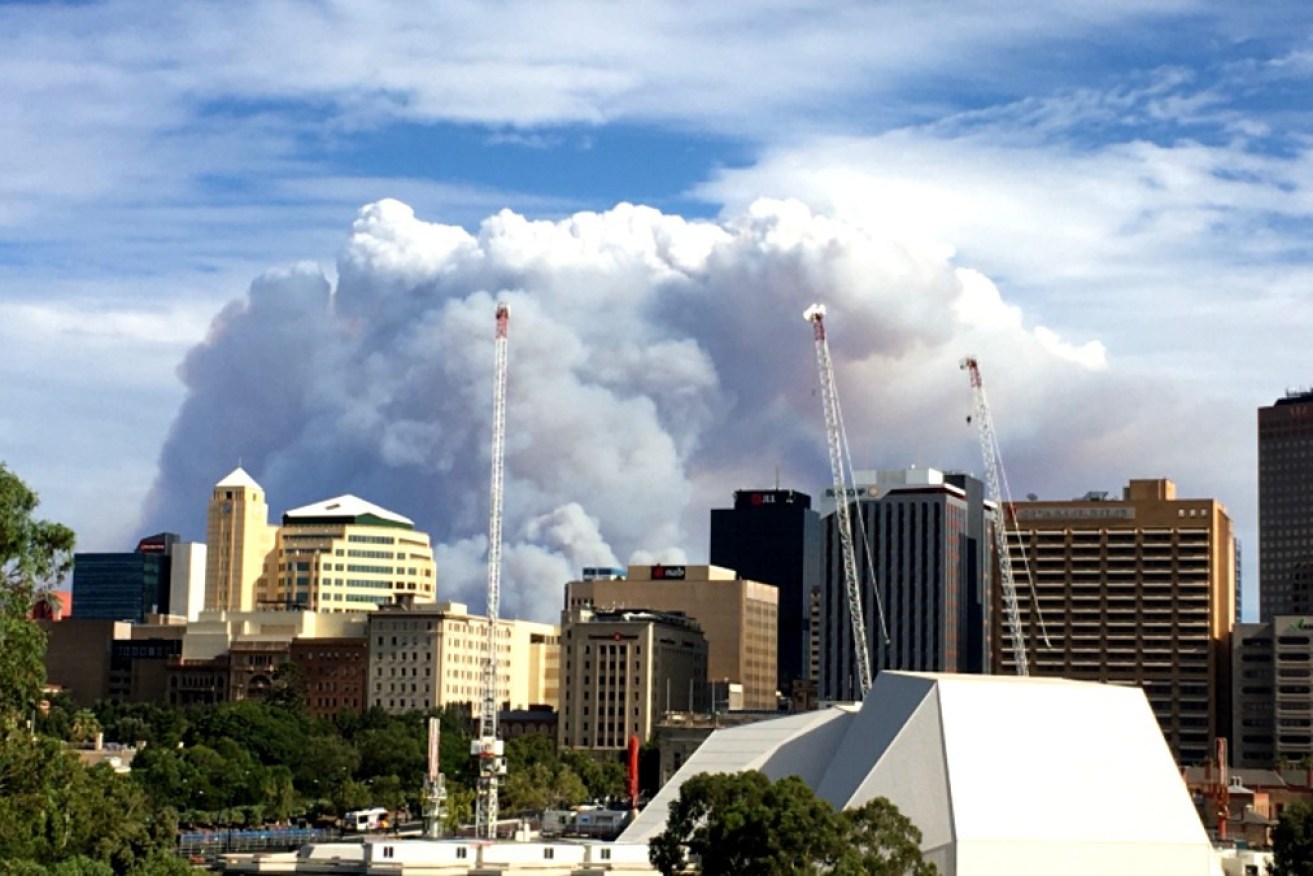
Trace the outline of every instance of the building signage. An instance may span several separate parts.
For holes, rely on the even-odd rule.
[[[845,488],[845,495],[849,497],[878,497],[878,491],[876,487],[858,486]],[[833,499],[835,495],[834,487],[826,488],[824,495],[827,498]]]
[[[1136,510],[1132,507],[1063,507],[1035,507],[1015,508],[1015,519],[1020,521],[1029,520],[1091,519],[1134,519]]]
[[[684,580],[686,576],[686,570],[685,566],[669,566],[657,565],[651,567],[651,578],[654,580]]]

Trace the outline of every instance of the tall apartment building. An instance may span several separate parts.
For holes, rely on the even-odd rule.
[[[1030,569],[1030,586],[1019,571],[1018,610],[1027,638],[1031,674],[1141,685],[1179,764],[1199,763],[1210,755],[1212,738],[1230,733],[1230,634],[1235,621],[1235,559],[1231,520],[1221,504],[1212,499],[1178,499],[1171,480],[1131,480],[1119,500],[1097,492],[1073,501],[1021,501],[1010,506],[1020,540],[1010,540],[1014,569]],[[1014,672],[1014,653],[999,595],[996,591],[993,631],[996,674]],[[1041,621],[1051,644],[1041,643]]]
[[[1268,621],[1279,615],[1313,615],[1313,390],[1288,394],[1271,405],[1258,410],[1258,452],[1259,474],[1258,504],[1259,558],[1259,620]]]
[[[245,470],[239,467],[216,484],[209,503],[207,517],[207,548],[205,610],[250,611],[256,607],[256,595],[264,570],[265,561],[274,544],[275,528],[268,523],[268,509],[263,490]]]
[[[558,739],[562,747],[608,751],[624,750],[631,735],[644,742],[650,739],[659,720],[671,711],[706,711],[709,644],[695,621],[681,614],[640,610],[596,611],[587,607],[578,607],[562,612],[562,683],[561,710],[558,721]]]
[[[711,565],[672,565],[630,566],[622,578],[618,570],[598,570],[566,585],[565,611],[586,607],[601,611],[625,609],[684,614],[698,623],[708,644],[708,674],[713,683],[743,685],[743,709],[777,709],[777,635],[779,591],[775,586],[742,578],[733,570]]]
[[[436,589],[436,568],[428,535],[415,530],[412,520],[358,498],[345,495],[286,512],[276,533],[273,550],[269,553],[257,595],[258,603],[332,612],[369,610],[393,602],[396,595],[407,595],[421,602],[432,602]]]
[[[858,580],[873,675],[885,669],[942,672],[979,672],[985,664],[988,573],[982,545],[994,514],[985,505],[980,481],[965,475],[948,475],[931,468],[855,472],[851,505]],[[823,551],[825,567],[821,603],[818,691],[821,700],[853,700],[859,698],[855,647],[832,489],[826,492]]]
[[[710,520],[710,564],[736,570],[743,578],[773,585],[778,589],[777,658],[777,688],[789,693],[795,681],[810,679],[810,596],[820,586],[821,566],[821,527],[819,514],[811,508],[811,497],[794,490],[736,490],[732,509],[712,509]]]
[[[471,614],[463,603],[450,602],[422,605],[403,598],[400,603],[382,607],[368,616],[368,703],[394,713],[435,708],[458,703],[480,703],[487,646],[487,618]],[[543,704],[556,708],[559,685],[559,630],[554,625],[518,620],[499,619],[497,625],[497,700],[504,708],[517,709]]]

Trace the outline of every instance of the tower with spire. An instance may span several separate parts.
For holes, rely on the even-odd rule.
[[[263,488],[240,466],[216,484],[208,507],[205,606],[207,610],[249,611],[255,608],[256,594],[261,585],[265,559],[273,547],[276,529],[268,523],[268,509]]]

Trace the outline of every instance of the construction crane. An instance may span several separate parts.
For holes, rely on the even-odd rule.
[[[507,375],[507,332],[510,312],[507,305],[500,303],[496,307],[495,365],[488,554],[486,652],[483,670],[479,736],[471,742],[471,755],[476,758],[478,771],[476,793],[475,837],[495,840],[498,818],[498,795],[501,778],[506,772],[503,741],[498,736],[498,640],[505,436],[505,406]]]
[[[998,557],[1003,597],[1017,676],[1029,676],[1029,666],[1025,638],[1018,609],[1016,579],[1008,543],[1008,529],[1007,520],[1011,499],[1005,506],[1003,493],[1006,485],[997,438],[985,393],[977,359],[968,355],[959,364],[968,374],[973,394],[973,411],[967,422],[975,421],[978,427],[980,445],[985,466],[988,497],[995,505],[999,518],[993,529],[994,541]],[[1042,631],[1043,638],[1047,644],[1047,631]]]
[[[871,687],[872,674],[866,627],[858,580],[847,485],[848,458],[847,445],[824,322],[825,308],[822,304],[813,304],[803,312],[804,319],[812,323],[826,424],[827,440],[836,507],[836,520],[842,558],[845,593],[851,621],[859,697],[863,700]]]

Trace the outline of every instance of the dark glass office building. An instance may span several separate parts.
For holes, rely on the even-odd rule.
[[[711,514],[709,563],[736,571],[740,578],[773,585],[779,590],[777,663],[779,690],[787,695],[795,680],[808,678],[808,640],[809,594],[820,585],[822,564],[820,517],[811,507],[811,497],[795,490],[736,490],[733,509],[712,509]]]
[[[989,551],[986,539],[993,512],[984,506],[982,482],[968,475],[944,474],[931,468],[856,473],[852,514],[860,598],[872,675],[886,669],[937,672],[983,672],[987,666],[988,638]],[[831,510],[823,519],[823,586],[818,694],[823,701],[859,700],[854,639],[835,513]]]
[[[72,586],[72,616],[76,618],[144,622],[148,613],[168,613],[172,547],[181,540],[175,533],[161,533],[142,539],[133,553],[75,553]]]
[[[1262,622],[1269,622],[1276,616],[1313,614],[1313,390],[1287,394],[1271,406],[1258,409],[1258,447],[1259,615]]]

